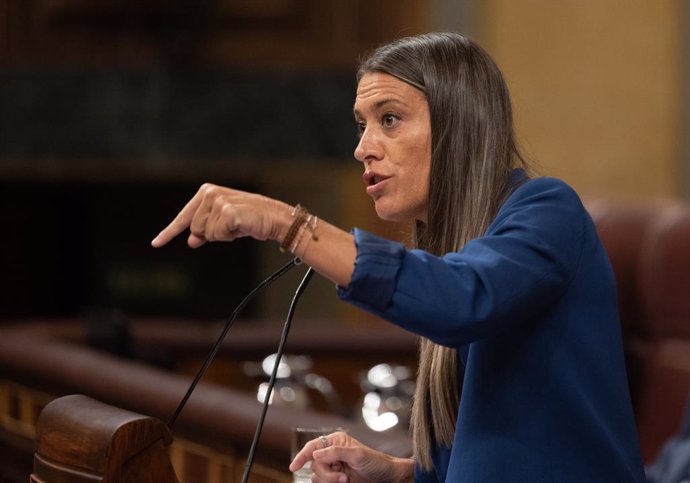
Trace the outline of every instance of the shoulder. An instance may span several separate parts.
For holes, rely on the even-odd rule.
[[[541,177],[528,180],[513,190],[501,207],[494,221],[487,231],[487,235],[505,235],[523,240],[540,249],[553,250],[563,253],[579,253],[584,238],[590,229],[589,216],[575,190],[562,180],[548,177]]]
[[[558,221],[562,222],[574,221],[573,217],[586,218],[587,214],[580,198],[574,189],[560,179],[548,177],[540,177],[527,180],[515,189],[507,198],[498,213],[497,220],[507,216],[522,213],[527,213],[531,216],[543,216],[547,218],[554,217]]]
[[[581,202],[579,197],[573,188],[564,181],[556,178],[548,177],[530,178],[514,190],[506,201],[518,201],[527,198],[531,198],[535,200],[542,199],[559,199],[564,202],[568,202],[581,206]]]

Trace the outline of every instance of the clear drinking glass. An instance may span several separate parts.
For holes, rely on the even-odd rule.
[[[343,428],[333,427],[310,428],[298,427],[293,429],[291,447],[291,459],[293,459],[296,455],[304,446],[308,442],[321,436],[325,436],[337,431],[343,431]],[[311,460],[300,469],[293,473],[293,483],[311,483],[313,474],[311,467]]]

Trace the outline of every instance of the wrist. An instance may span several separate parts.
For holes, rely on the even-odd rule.
[[[392,481],[402,483],[414,483],[414,460],[410,458],[393,458],[393,466],[395,474]]]
[[[292,221],[285,232],[284,227],[279,237],[280,248],[281,252],[288,252],[294,255],[298,256],[297,251],[303,239],[310,239],[314,241],[319,240],[316,232],[318,224],[318,218],[298,203],[292,210],[290,214]]]
[[[278,202],[273,214],[271,237],[269,237],[280,245],[283,243],[288,232],[294,221],[292,214],[294,207],[282,202]]]

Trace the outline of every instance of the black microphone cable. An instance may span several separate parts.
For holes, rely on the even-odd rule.
[[[246,462],[244,473],[242,479],[242,483],[247,483],[264,423],[273,390],[277,377],[278,370],[282,357],[297,303],[307,286],[314,272],[310,266],[305,274],[294,295],[286,317],[273,368],[264,400],[260,417],[257,423],[256,431],[254,436]]]
[[[202,378],[215,357],[230,328],[231,328],[239,312],[253,299],[255,295],[281,277],[290,270],[301,263],[301,259],[295,258],[282,267],[263,281],[248,294],[237,306],[226,323],[222,332],[206,359],[186,393],[173,414],[168,420],[167,427],[171,430],[181,412],[195,388]]]

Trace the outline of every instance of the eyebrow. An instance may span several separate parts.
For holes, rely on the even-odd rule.
[[[371,108],[371,110],[375,111],[379,111],[383,108],[388,104],[399,104],[404,105],[404,102],[397,99],[391,98],[383,99],[379,101],[375,102]],[[362,112],[353,107],[353,113],[355,117],[360,116]]]

